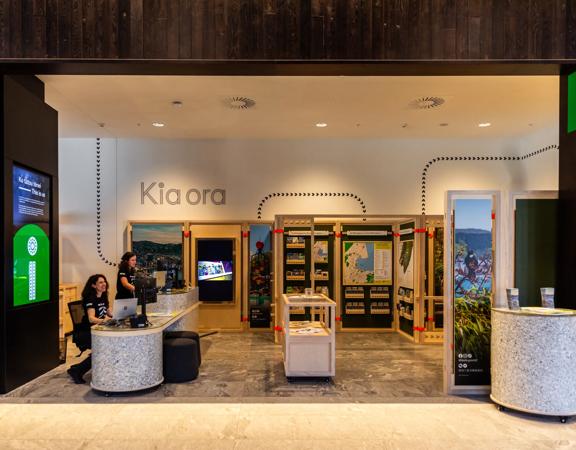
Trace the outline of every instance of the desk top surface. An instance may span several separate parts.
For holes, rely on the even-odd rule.
[[[513,310],[506,308],[491,308],[495,312],[518,315],[525,316],[542,316],[553,317],[576,316],[576,310],[556,308],[530,307],[523,307],[518,310]]]

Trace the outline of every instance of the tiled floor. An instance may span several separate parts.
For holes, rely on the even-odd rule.
[[[199,378],[193,382],[178,384],[166,384],[150,392],[105,398],[91,391],[88,385],[74,385],[65,372],[66,367],[62,366],[33,382],[7,395],[8,398],[32,401],[88,402],[104,400],[118,402],[145,401],[149,399],[156,401],[218,401],[234,399],[255,399],[305,401],[352,401],[371,402],[424,401],[445,402],[462,401],[457,398],[444,396],[442,392],[442,350],[440,346],[415,345],[397,334],[353,333],[341,333],[337,335],[337,376],[331,381],[316,380],[288,381],[285,376],[282,364],[280,346],[274,344],[272,334],[262,333],[220,333],[202,339],[202,364]],[[69,355],[78,353],[73,347],[69,346]]]

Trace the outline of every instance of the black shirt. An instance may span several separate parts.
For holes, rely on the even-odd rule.
[[[92,308],[95,309],[95,314],[96,318],[102,319],[106,317],[109,305],[107,298],[103,297],[94,297],[83,298],[83,304],[85,312],[85,320],[89,325],[88,312],[88,308]]]
[[[130,298],[134,297],[133,292],[123,286],[121,280],[122,277],[126,277],[128,282],[133,285],[135,279],[134,270],[129,268],[128,269],[120,267],[117,278],[117,282],[116,289],[117,287],[116,299]]]

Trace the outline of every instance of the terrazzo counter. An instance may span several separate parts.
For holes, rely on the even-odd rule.
[[[146,328],[134,329],[126,326],[120,327],[94,326],[91,331],[92,339],[92,378],[91,387],[96,390],[106,392],[127,392],[143,390],[159,385],[163,382],[163,331],[182,330],[197,331],[197,320],[199,302],[196,288],[190,291],[164,295],[159,295],[157,303],[147,305],[147,314],[150,326]]]
[[[491,364],[492,387],[491,398],[497,404],[512,409],[531,413],[564,417],[576,415],[576,311],[540,308],[524,308],[517,310],[492,308]]]

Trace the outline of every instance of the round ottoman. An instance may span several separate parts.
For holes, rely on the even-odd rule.
[[[200,338],[198,333],[191,331],[172,331],[168,332],[165,332],[164,336],[166,340],[167,339],[182,338],[192,339],[196,341],[198,350],[198,366],[202,365],[201,364],[201,353]]]
[[[199,373],[198,362],[198,346],[196,340],[185,338],[176,338],[172,339],[165,339],[163,343],[163,365],[164,381],[168,383],[175,383],[191,381],[197,378]]]

